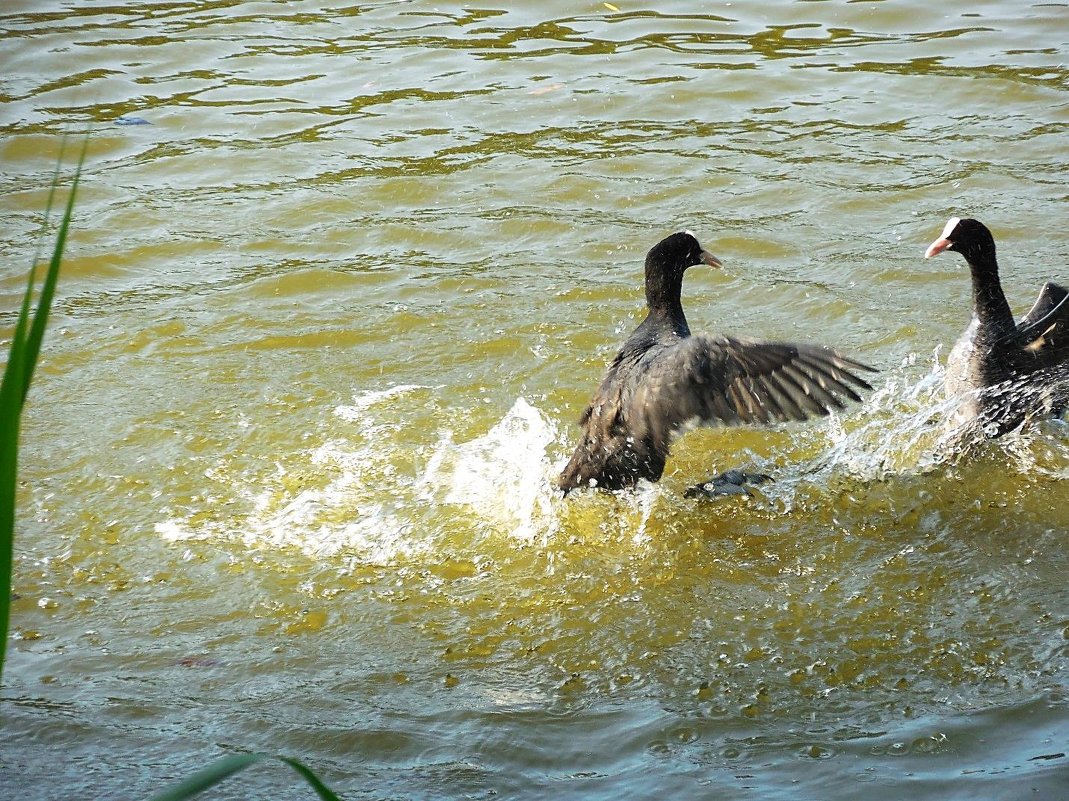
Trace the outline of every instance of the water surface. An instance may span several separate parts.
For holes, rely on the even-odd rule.
[[[942,356],[968,321],[968,276],[959,257],[920,258],[949,215],[976,215],[996,232],[1010,304],[1023,313],[1045,279],[1069,280],[1066,204],[1069,86],[1066,4],[1017,2],[594,3],[505,3],[141,2],[115,5],[15,0],[0,11],[0,322],[10,331],[64,132],[93,130],[73,236],[24,430],[12,643],[0,707],[0,781],[26,798],[144,796],[215,757],[252,748],[300,757],[346,798],[619,798],[854,799],[874,792],[923,800],[1060,798],[1069,779],[1067,558],[1069,429],[1055,421],[956,458],[943,447]],[[694,431],[679,441],[663,482],[630,494],[557,497],[549,487],[575,440],[575,421],[617,345],[641,318],[641,257],[663,235],[686,226],[726,263],[724,271],[690,271],[684,298],[693,329],[829,343],[882,369],[867,401],[830,420],[772,429]],[[779,479],[755,499],[695,504],[682,492],[712,471],[745,463]],[[283,766],[258,768],[222,786],[219,799],[310,793]]]

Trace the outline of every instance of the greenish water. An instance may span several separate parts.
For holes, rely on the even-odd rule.
[[[10,332],[62,133],[93,126],[74,233],[24,430],[13,633],[0,704],[0,784],[24,798],[143,796],[220,754],[256,748],[298,756],[348,799],[558,798],[910,799],[1061,799],[1069,782],[1068,428],[1058,421],[955,460],[941,451],[940,357],[968,322],[968,277],[958,257],[920,258],[951,213],[980,217],[995,231],[1010,302],[1024,312],[1046,279],[1069,280],[1069,237],[1063,235],[1069,179],[1069,8],[1064,4],[859,2],[582,4],[261,2],[57,3],[14,0],[0,10],[0,323]],[[653,242],[685,226],[726,263],[724,271],[689,271],[684,300],[693,329],[829,343],[882,369],[867,402],[832,420],[785,428],[694,431],[679,441],[663,482],[633,494],[556,497],[548,486],[577,436],[574,422],[617,346],[641,316],[641,259]],[[745,463],[776,474],[778,481],[753,501],[695,504],[682,491],[712,471]],[[311,797],[284,766],[257,768],[223,786],[214,798]]]

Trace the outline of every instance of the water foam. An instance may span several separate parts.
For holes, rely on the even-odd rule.
[[[996,439],[991,438],[995,430],[983,430],[969,412],[977,393],[947,396],[945,390],[945,372],[936,351],[932,369],[918,380],[910,380],[902,372],[912,364],[912,359],[868,399],[859,412],[844,420],[833,418],[827,428],[832,445],[809,466],[808,472],[838,471],[864,481],[879,481],[895,475],[921,474],[964,463],[985,449],[999,448],[1014,469],[1021,473],[1038,472],[1054,478],[1064,478],[1069,472],[1069,445],[1063,438],[1046,434],[1067,427],[1063,421],[1030,421],[1029,425]],[[1008,385],[980,390],[990,396],[1019,397],[1022,391],[1020,385]]]
[[[547,449],[559,438],[555,427],[542,413],[521,396],[502,419],[484,435],[465,443],[454,443],[450,434],[444,436],[428,465],[424,480],[424,495],[430,499],[440,494],[444,503],[469,507],[481,518],[512,536],[524,541],[545,540],[557,530],[558,520],[552,501],[551,477],[554,471]]]
[[[486,434],[458,444],[448,430],[435,434],[430,456],[421,470],[419,462],[420,445],[411,443],[412,416],[423,422],[428,410],[414,409],[413,396],[432,387],[400,385],[358,394],[351,403],[333,408],[333,415],[354,427],[351,437],[339,437],[333,425],[329,437],[317,445],[282,456],[262,471],[237,470],[223,461],[203,472],[215,484],[213,508],[173,513],[155,525],[156,534],[169,541],[233,541],[251,548],[274,549],[296,548],[315,558],[342,553],[366,563],[388,564],[434,553],[445,529],[458,523],[452,512],[447,522],[440,511],[442,506],[462,506],[473,524],[527,542],[548,539],[558,528],[550,449],[559,437],[552,422],[522,396]]]
[[[317,446],[276,459],[269,474],[234,473],[226,462],[219,462],[203,474],[220,486],[211,494],[217,499],[216,508],[168,518],[155,525],[156,534],[169,541],[237,541],[251,548],[277,549],[296,548],[314,557],[344,552],[374,564],[391,563],[431,551],[431,543],[415,535],[415,524],[404,516],[402,498],[412,494],[416,479],[396,471],[391,462],[402,446],[391,439],[391,434],[403,428],[395,414],[379,413],[378,405],[427,387],[401,384],[384,390],[363,392],[354,397],[352,404],[334,408],[334,415],[357,426],[357,442],[332,436]],[[219,507],[229,512],[222,517]]]

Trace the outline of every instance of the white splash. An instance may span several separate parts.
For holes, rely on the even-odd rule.
[[[945,389],[945,370],[939,362],[937,350],[931,371],[913,382],[901,375],[892,377],[865,403],[860,412],[843,420],[831,419],[828,428],[831,446],[812,464],[807,472],[840,471],[865,481],[882,480],[892,475],[921,474],[972,459],[978,449],[997,447],[1020,473],[1037,472],[1061,478],[1067,468],[1058,466],[1058,456],[1045,460],[1054,464],[1053,469],[1036,459],[1036,450],[1062,451],[1062,459],[1069,455],[1069,447],[1053,441],[1043,433],[1066,425],[1060,421],[1051,421],[993,439],[984,434],[966,412],[973,394],[947,396]],[[1016,393],[1020,387],[1010,387]]]
[[[351,422],[360,422],[366,419],[366,414],[370,407],[387,400],[413,391],[432,388],[424,385],[404,384],[395,386],[382,390],[371,390],[363,392],[354,397],[352,405],[340,406],[334,409],[334,414],[344,420]]]
[[[352,403],[336,407],[332,414],[352,426],[343,437],[329,424],[330,437],[315,446],[280,456],[260,471],[236,470],[224,460],[208,468],[203,475],[213,483],[212,507],[169,512],[154,528],[159,536],[169,541],[229,541],[264,550],[298,549],[313,557],[342,554],[364,563],[387,564],[432,554],[439,534],[433,522],[442,506],[463,506],[476,524],[524,541],[547,540],[558,527],[549,450],[558,439],[553,424],[524,398],[517,399],[510,410],[484,435],[465,443],[455,443],[449,433],[429,431],[432,452],[424,470],[412,471],[413,445],[404,435],[415,419],[426,420],[427,410],[412,405],[413,394],[433,388],[416,385],[403,385],[357,394]]]
[[[519,539],[529,541],[550,536],[556,529],[558,521],[552,506],[551,475],[553,471],[547,449],[557,438],[556,431],[548,419],[523,397],[517,399],[510,410],[487,434],[465,443],[455,444],[447,434],[427,466],[424,482],[426,493],[431,496],[444,489],[444,503],[469,506],[483,519]]]
[[[383,390],[359,393],[352,404],[335,408],[334,415],[357,425],[359,442],[334,437],[309,450],[298,451],[276,461],[272,475],[233,474],[227,463],[220,463],[205,471],[204,477],[216,483],[214,508],[168,517],[154,525],[158,536],[168,541],[238,541],[251,548],[276,549],[296,548],[313,557],[342,552],[358,556],[363,563],[386,564],[430,551],[432,543],[416,535],[414,523],[402,516],[403,501],[384,502],[382,498],[402,498],[413,493],[415,477],[398,477],[390,460],[399,448],[385,435],[402,427],[396,414],[376,414],[373,408],[379,403],[427,387],[400,385]]]

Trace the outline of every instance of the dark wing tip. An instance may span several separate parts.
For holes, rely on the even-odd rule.
[[[745,401],[752,397],[766,402],[769,411],[760,415],[746,408],[749,417],[758,422],[768,422],[770,413],[779,420],[793,419],[802,420],[812,416],[825,416],[831,409],[845,409],[845,400],[861,402],[862,398],[855,389],[872,390],[872,386],[854,371],[878,372],[875,368],[846,356],[830,347],[728,339],[722,341],[729,350],[740,373],[733,381],[732,399],[736,401],[740,393],[734,388],[740,385],[750,390],[743,396]]]

